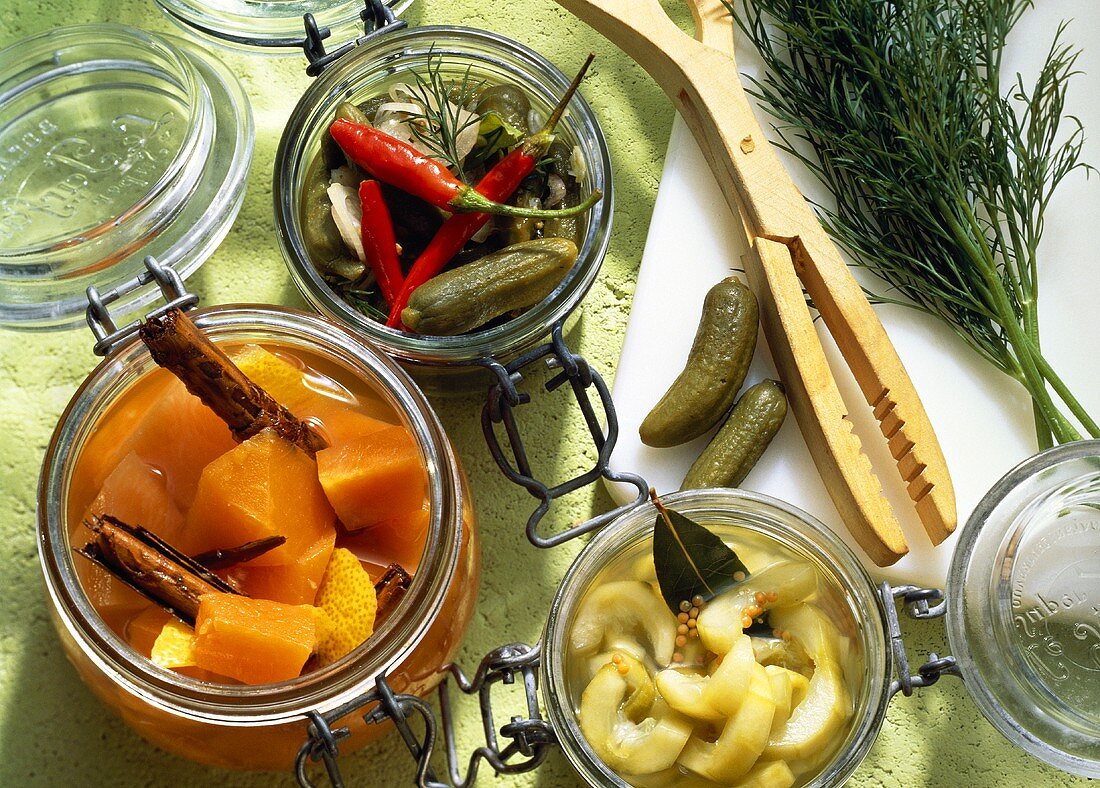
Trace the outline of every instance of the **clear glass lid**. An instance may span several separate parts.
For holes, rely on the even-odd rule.
[[[363,34],[362,12],[370,13],[371,0],[155,0],[163,11],[189,33],[197,33],[204,38],[231,47],[273,54],[302,54],[302,42],[305,32],[303,18],[305,14],[312,14],[319,29],[329,29],[331,37],[324,43],[330,50]],[[395,15],[400,15],[413,0],[377,0]]]
[[[1100,777],[1100,441],[1086,441],[1060,446],[1037,455],[1010,472],[980,502],[961,534],[948,581],[948,630],[951,646],[970,692],[985,716],[1010,740],[1032,754],[1064,770],[1085,776]]]
[[[252,113],[239,83],[220,61],[188,42],[119,25],[81,25],[52,30],[0,51],[0,326],[27,329],[65,328],[82,322],[89,284],[107,292],[144,272],[143,258],[149,254],[187,276],[209,256],[228,230],[241,204],[253,143]],[[137,291],[115,307],[120,315],[137,309],[158,295],[155,287]]]

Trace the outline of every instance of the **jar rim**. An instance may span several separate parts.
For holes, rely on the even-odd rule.
[[[0,211],[0,326],[32,330],[67,328],[83,323],[88,285],[106,292],[129,282],[144,271],[143,258],[151,254],[186,277],[201,265],[228,231],[242,202],[253,142],[251,109],[236,76],[215,57],[186,41],[118,24],[100,23],[54,28],[0,51],[0,143],[19,151],[0,171],[0,183],[11,177],[19,186]],[[117,308],[127,314],[156,298],[155,286],[126,294]],[[28,242],[24,226],[44,228]]]
[[[376,677],[402,662],[412,652],[437,616],[459,564],[463,534],[460,524],[464,502],[457,460],[436,415],[415,383],[391,360],[345,328],[316,315],[289,308],[260,305],[221,305],[192,312],[194,322],[216,341],[265,336],[310,349],[358,374],[390,401],[417,442],[426,461],[432,518],[421,566],[395,612],[369,640],[336,663],[285,682],[254,686],[212,684],[157,667],[132,649],[103,623],[87,598],[76,575],[68,538],[69,524],[64,505],[72,468],[65,468],[64,457],[79,454],[80,441],[111,402],[154,366],[146,354],[141,370],[135,362],[145,352],[138,338],[132,337],[101,362],[77,390],[60,419],[45,454],[38,490],[39,557],[48,592],[62,623],[99,670],[132,693],[165,710],[228,724],[278,723],[314,710],[327,711],[361,694]],[[131,377],[122,388],[111,383],[125,373]]]
[[[875,611],[876,619],[870,622],[853,617],[863,635],[866,685],[862,705],[857,705],[856,714],[863,710],[863,716],[854,720],[845,743],[808,786],[839,785],[853,773],[869,751],[883,723],[890,698],[890,680],[894,663],[880,598],[866,569],[847,545],[817,519],[797,507],[763,494],[730,487],[681,491],[661,497],[664,504],[692,517],[731,513],[759,519],[737,519],[736,525],[763,535],[814,559],[819,567],[827,566],[847,593],[854,593],[860,610],[866,617]],[[564,672],[566,627],[578,601],[599,572],[619,556],[650,536],[657,510],[649,501],[624,513],[594,536],[569,567],[554,598],[543,635],[540,673],[548,715],[569,762],[591,785],[630,786],[606,766],[592,750],[580,730],[571,706]]]
[[[493,32],[461,26],[438,25],[399,29],[363,44],[328,68],[304,93],[290,116],[276,154],[273,194],[280,247],[293,279],[311,306],[327,316],[347,325],[405,363],[427,366],[464,366],[514,354],[549,333],[550,327],[572,313],[592,286],[608,249],[614,209],[614,191],[610,153],[596,114],[578,91],[561,123],[582,146],[588,167],[589,187],[603,192],[603,198],[591,209],[576,263],[556,289],[539,304],[503,324],[455,336],[444,337],[409,334],[374,321],[347,305],[331,288],[310,261],[299,228],[300,177],[309,163],[303,160],[317,135],[318,124],[331,118],[337,104],[351,96],[360,83],[380,70],[390,72],[401,58],[423,58],[432,52],[468,59],[516,74],[533,97],[552,106],[572,81],[541,54],[519,42]]]

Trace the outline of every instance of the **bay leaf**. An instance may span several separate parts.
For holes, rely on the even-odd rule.
[[[708,601],[748,576],[749,572],[736,553],[711,531],[678,512],[664,507],[658,500],[654,500],[659,509],[654,528],[653,551],[655,569],[662,596],[673,613],[680,613],[680,602],[699,596]],[[739,572],[744,573],[740,580],[734,577]]]

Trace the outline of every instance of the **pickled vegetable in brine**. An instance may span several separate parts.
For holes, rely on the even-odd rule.
[[[811,780],[834,758],[852,727],[854,688],[860,687],[864,666],[854,617],[838,591],[830,585],[812,562],[770,539],[745,529],[704,524],[735,552],[748,571],[736,573],[732,585],[709,601],[700,596],[682,601],[674,612],[662,597],[654,565],[651,539],[626,551],[604,569],[582,599],[569,626],[566,680],[581,731],[595,755],[632,786],[802,786]]]
[[[276,428],[263,428],[244,440],[167,369],[157,369],[141,378],[105,412],[79,453],[67,504],[72,547],[100,557],[100,564],[74,554],[78,578],[101,618],[130,646],[159,665],[211,681],[255,684],[286,680],[341,658],[367,639],[411,581],[423,551],[430,521],[426,469],[419,447],[395,411],[363,381],[319,355],[274,345],[242,344],[221,347],[235,367],[317,435],[323,447],[313,452],[287,439]],[[103,566],[103,547],[161,562],[142,539],[151,540],[197,562],[197,573],[182,604],[168,604],[155,593],[140,594]]]

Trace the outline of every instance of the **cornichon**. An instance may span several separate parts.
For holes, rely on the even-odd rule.
[[[558,238],[544,238],[515,244],[500,251],[438,275],[413,291],[408,305],[401,313],[402,322],[409,328],[423,334],[447,336],[467,332],[502,314],[534,305],[545,298],[562,280],[577,259],[578,249],[572,241]]]
[[[756,346],[758,327],[758,308],[756,298],[748,288],[735,277],[718,282],[705,296],[700,323],[685,368],[640,426],[639,431],[643,443],[655,447],[675,446],[698,437],[716,425],[730,409],[743,382]]]
[[[690,468],[680,489],[696,489],[714,487],[736,487],[743,481],[781,427],[787,412],[787,403],[781,384],[772,380],[765,380],[747,389],[738,401],[726,422]]]

